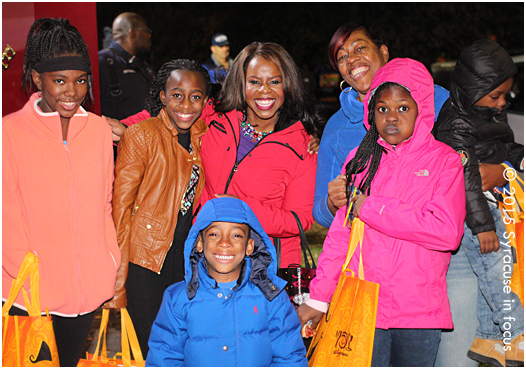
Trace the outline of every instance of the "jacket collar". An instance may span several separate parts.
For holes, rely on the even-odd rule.
[[[38,105],[42,99],[38,96],[38,93],[33,93],[26,105],[43,125],[48,131],[52,137],[63,141],[62,132],[62,128],[59,112],[43,112]],[[87,123],[88,117],[88,113],[81,105],[74,116],[70,120],[67,140],[69,142],[73,141],[78,134],[83,130]]]
[[[358,100],[358,93],[350,87],[348,87],[341,92],[340,97],[340,104],[344,114],[352,124],[363,123],[364,113],[364,107],[363,103]]]

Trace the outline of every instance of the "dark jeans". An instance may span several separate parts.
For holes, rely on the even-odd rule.
[[[437,329],[390,329],[386,330],[376,328],[375,334],[371,367],[432,367],[434,364],[440,340],[441,330]]]
[[[84,356],[84,351],[89,333],[96,312],[92,312],[87,314],[75,317],[63,317],[51,314],[60,363],[61,367],[76,367],[80,358]],[[9,311],[9,315],[28,316],[26,311],[13,306]]]

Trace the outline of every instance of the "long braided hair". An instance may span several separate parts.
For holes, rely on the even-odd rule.
[[[370,195],[370,189],[372,181],[376,173],[385,149],[378,143],[379,133],[376,126],[375,119],[375,109],[377,96],[384,90],[394,86],[400,86],[396,83],[391,82],[387,82],[380,85],[370,99],[368,107],[368,122],[370,128],[360,144],[354,157],[346,166],[346,192],[349,202],[351,199],[351,190],[352,186],[356,186],[363,194]],[[355,184],[357,174],[368,170],[358,185]]]
[[[160,92],[166,89],[166,83],[171,74],[175,70],[184,70],[198,73],[202,75],[204,79],[206,87],[206,97],[210,97],[212,86],[209,75],[207,70],[195,61],[186,59],[177,59],[165,63],[157,73],[149,92],[149,96],[145,101],[145,107],[152,117],[157,117],[164,105],[162,103],[160,97]]]
[[[71,25],[68,19],[40,18],[35,21],[31,27],[28,34],[23,65],[22,83],[22,90],[28,96],[37,90],[32,78],[31,73],[35,66],[39,62],[56,58],[61,56],[72,55],[79,55],[89,60],[89,54],[87,46],[79,31],[75,27]],[[93,102],[92,85],[92,77],[90,73],[88,76],[88,92],[86,99],[88,103]]]

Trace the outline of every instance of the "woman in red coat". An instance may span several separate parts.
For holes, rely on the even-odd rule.
[[[309,134],[316,134],[315,120],[310,108],[298,69],[288,52],[277,44],[255,42],[244,48],[235,59],[226,78],[214,109],[211,103],[203,113],[203,118],[209,125],[209,130],[202,140],[202,157],[205,174],[205,186],[200,201],[201,205],[213,197],[234,196],[246,202],[254,212],[270,237],[281,238],[281,268],[293,263],[301,263],[301,252],[298,226],[291,210],[297,214],[305,230],[313,224],[312,210],[314,194],[316,166],[316,155],[308,152]]]

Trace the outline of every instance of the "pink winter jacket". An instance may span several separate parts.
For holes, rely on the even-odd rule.
[[[29,250],[39,258],[41,310],[49,309],[50,313],[65,316],[73,316],[93,311],[113,296],[116,273],[121,260],[111,213],[113,169],[112,133],[105,120],[80,108],[70,120],[67,144],[63,142],[59,113],[43,113],[37,105],[40,100],[34,93],[26,105],[20,110],[3,118],[2,137],[3,206],[2,269],[2,296],[5,302],[10,289],[12,279],[16,277],[23,259]],[[15,306],[25,309],[21,293]]]
[[[431,133],[434,120],[433,81],[429,73],[421,63],[410,59],[394,59],[379,70],[373,79],[371,91],[384,82],[396,82],[407,87],[419,107],[413,136],[393,148],[380,138],[378,142],[388,151],[383,155],[377,172],[372,182],[370,195],[364,202],[360,212],[360,218],[365,224],[362,254],[364,265],[365,279],[380,284],[376,326],[383,329],[394,328],[409,328],[448,329],[453,328],[447,292],[446,275],[450,259],[450,252],[458,247],[463,233],[463,224],[465,216],[465,198],[463,169],[459,155],[448,146],[435,140]],[[330,303],[346,255],[350,234],[349,228],[342,226],[348,208],[344,207],[338,211],[327,235],[318,263],[317,277],[310,284],[311,299]],[[364,122],[368,130],[368,107],[370,92],[366,95]],[[356,149],[347,156],[346,164],[355,156]],[[356,270],[357,258],[353,258],[352,267]],[[358,176],[358,184],[365,172]],[[345,164],[341,172],[345,173]]]

